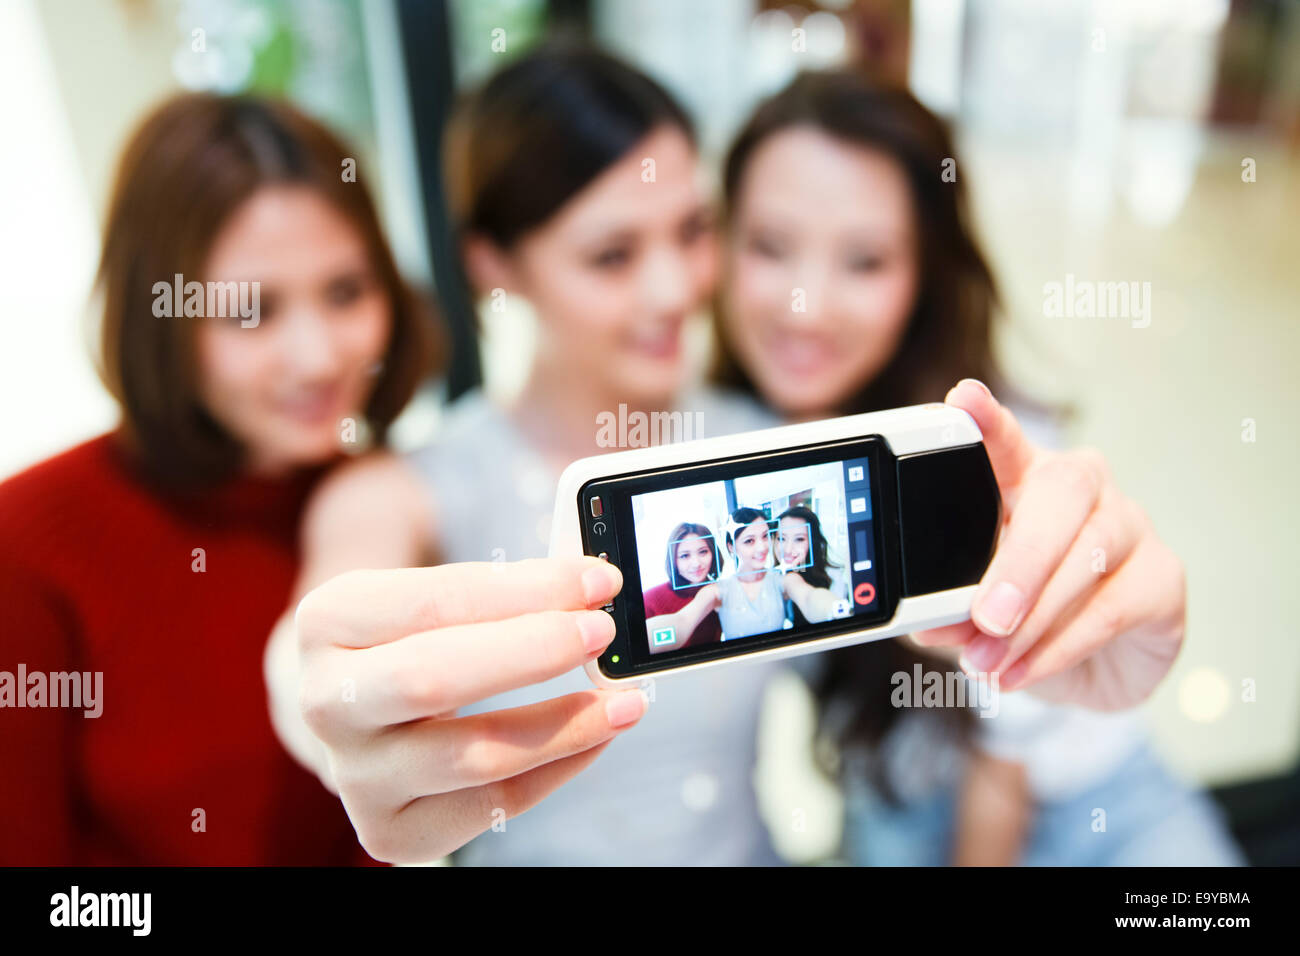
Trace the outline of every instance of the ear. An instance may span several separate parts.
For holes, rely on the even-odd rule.
[[[480,234],[472,234],[462,243],[462,254],[468,280],[478,296],[484,295],[499,287],[512,294],[520,293],[517,271],[512,255],[492,240]]]

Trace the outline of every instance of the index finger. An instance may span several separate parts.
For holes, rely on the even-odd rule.
[[[295,619],[302,647],[328,645],[355,648],[387,643],[418,632],[449,626],[500,620],[540,611],[590,609],[609,603],[622,587],[622,575],[616,567],[597,557],[529,559],[517,562],[467,562],[420,568],[352,571],[332,579],[308,594],[298,606]]]
[[[1004,494],[1019,485],[1034,461],[1034,446],[1029,442],[1012,412],[997,401],[987,387],[976,379],[967,378],[960,381],[946,394],[945,403],[960,408],[970,414],[980,429],[988,456],[999,488]]]

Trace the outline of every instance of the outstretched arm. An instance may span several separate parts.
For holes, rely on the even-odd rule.
[[[710,613],[720,605],[720,593],[716,585],[707,585],[700,590],[689,603],[676,612],[647,619],[647,638],[649,642],[649,649],[652,654],[681,647],[693,636],[696,629]],[[656,630],[661,630],[667,627],[673,627],[675,634],[685,635],[684,640],[656,648],[651,637]]]
[[[433,536],[432,508],[413,474],[402,461],[389,453],[379,453],[345,464],[325,478],[313,494],[304,515],[301,533],[301,567],[289,607],[275,624],[264,655],[264,670],[272,724],[281,742],[296,760],[317,774],[328,788],[337,793],[320,742],[302,719],[299,700],[300,657],[294,618],[299,601],[309,591],[339,574],[352,570],[406,567],[419,565]]]
[[[808,622],[819,622],[829,620],[834,616],[834,609],[838,599],[830,589],[814,587],[806,582],[798,572],[788,572],[783,575],[783,591],[796,605]]]

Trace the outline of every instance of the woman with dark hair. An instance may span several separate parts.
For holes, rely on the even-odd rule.
[[[346,573],[308,594],[297,614],[302,679],[270,681],[276,708],[300,699],[317,751],[301,753],[347,805],[365,846],[385,859],[421,862],[460,847],[460,863],[774,863],[753,787],[756,727],[769,672],[767,665],[705,669],[677,677],[648,713],[638,693],[595,692],[577,665],[598,655],[610,638],[610,618],[524,614],[544,608],[599,608],[619,587],[615,570],[588,567],[589,589],[567,588],[545,604],[555,584],[531,562],[503,562],[543,551],[555,478],[568,460],[601,451],[595,426],[622,403],[634,413],[680,407],[702,412],[710,435],[771,423],[754,405],[709,391],[682,397],[681,334],[686,316],[712,293],[712,249],[691,132],[662,90],[642,75],[591,51],[543,50],[511,63],[459,107],[448,141],[447,175],[464,263],[474,288],[496,302],[518,296],[538,315],[539,346],[520,401],[508,408],[475,394],[454,407],[438,444],[398,467],[382,459],[360,462],[316,496],[308,531],[321,567],[405,568],[431,547],[444,559],[492,563]],[[734,338],[731,367],[785,415],[809,417],[852,408],[866,379],[885,368],[919,295],[941,320],[979,324],[978,277],[959,247],[925,258],[936,271],[918,285],[910,189],[888,154],[870,170],[893,177],[885,194],[861,186],[859,154],[805,118],[804,88],[758,116],[729,168],[732,293],[723,346]],[[1144,697],[1168,668],[1182,634],[1181,568],[1114,491],[1092,454],[1049,460],[980,386],[963,385],[950,398],[978,420],[1013,513],[1010,541],[1039,529],[1057,546],[1061,523],[1090,516],[1102,490],[1105,520],[1118,508],[1114,549],[1120,565],[1105,596],[1124,616],[1101,607],[1039,643],[1043,626],[1061,617],[1055,595],[1080,591],[1075,567],[1041,600],[1047,568],[1016,561],[1026,550],[1000,551],[989,573],[1010,578],[975,610],[984,626],[1013,637],[1007,681],[1063,691],[1094,707],[1123,706]],[[808,235],[858,282],[825,314],[819,290],[773,268],[751,273],[740,266],[781,262]],[[761,161],[795,135],[812,134],[816,147],[756,189]],[[851,213],[902,216],[848,243],[821,241]],[[927,638],[965,644],[969,655],[991,650],[963,626]],[[791,301],[805,301],[806,338],[786,326]],[[1137,635],[1091,630],[1092,623],[1128,620],[1143,625]],[[974,352],[945,350],[942,373],[968,368]],[[472,640],[486,614],[522,615]],[[1145,606],[1133,600],[1133,571],[1147,579]],[[820,229],[790,190],[808,189]],[[882,291],[871,284],[883,261],[890,279]],[[635,722],[637,731],[606,751],[612,737]],[[862,111],[855,92],[835,112]],[[926,352],[908,349],[924,376]],[[850,685],[845,696],[852,705],[865,695]],[[338,693],[345,676],[355,699]]]
[[[816,586],[797,574],[785,574],[772,561],[771,527],[767,514],[756,509],[743,507],[732,513],[725,541],[728,552],[736,564],[735,573],[726,577],[718,587],[719,615],[725,640],[773,632],[787,626],[786,604],[799,609],[811,620],[824,621],[831,617],[835,600],[826,588]]]
[[[1141,703],[1167,672],[1182,642],[1186,602],[1182,566],[1139,507],[1118,489],[1099,452],[1057,450],[1052,425],[1021,399],[1015,414],[992,396],[1014,394],[994,364],[991,337],[996,285],[969,227],[960,170],[947,128],[908,93],[848,72],[805,73],[756,109],[726,158],[724,184],[729,219],[723,302],[717,327],[717,381],[757,395],[790,420],[804,420],[940,400],[968,411],[981,429],[1006,506],[1006,526],[974,601],[972,620],[899,639],[858,645],[800,661],[813,683],[824,734],[839,743],[850,791],[849,847],[859,862],[1226,862],[1236,858],[1206,803],[1171,780],[1151,758],[1129,716],[1090,715],[1080,708],[1115,711]],[[1000,697],[1002,715],[982,721],[964,706],[910,711],[896,707],[898,678],[948,672],[959,649],[961,668],[969,674],[993,672],[1004,691],[1033,686],[1037,695],[1071,706],[1043,710],[1022,694]],[[1142,794],[1127,806],[1120,838],[1084,847],[1050,824],[1097,805],[1118,806],[1125,793]],[[1105,571],[1093,570],[1092,554],[1104,548]]]
[[[651,654],[717,642],[722,634],[716,611],[717,601],[715,583],[720,572],[721,560],[715,537],[707,527],[699,523],[683,522],[675,527],[669,537],[665,562],[668,580],[644,592],[643,597],[647,622],[647,637]]]
[[[153,111],[134,132],[121,157],[105,224],[98,278],[103,307],[97,360],[122,417],[116,428],[0,483],[0,600],[5,616],[0,658],[25,667],[34,688],[82,677],[86,714],[47,699],[44,707],[5,708],[0,719],[7,773],[0,795],[0,862],[8,865],[341,864],[369,862],[339,801],[283,752],[268,721],[261,663],[267,631],[292,595],[303,504],[323,475],[370,437],[377,444],[434,359],[431,319],[398,275],[365,185],[341,181],[340,164],[353,153],[325,129],[287,104],[264,100],[193,94],[172,98]]]
[[[461,256],[471,287],[487,301],[527,303],[536,318],[537,344],[522,392],[509,406],[476,390],[449,407],[436,443],[403,460],[360,461],[313,500],[314,523],[331,529],[312,559],[319,568],[403,568],[427,559],[485,563],[499,572],[495,604],[516,601],[515,577],[546,549],[558,473],[573,459],[606,450],[599,441],[601,417],[690,409],[711,436],[773,423],[756,402],[711,388],[686,392],[685,322],[713,296],[717,252],[691,124],[672,98],[654,81],[599,51],[549,46],[512,61],[457,104],[446,137],[445,180]],[[302,687],[320,750],[296,749],[338,787],[360,829],[386,859],[426,860],[456,848],[459,864],[737,864],[778,862],[760,816],[752,779],[759,708],[773,668],[711,669],[681,676],[647,712],[640,692],[595,692],[577,660],[519,683],[510,680],[511,657],[484,644],[474,665],[439,665],[428,653],[444,639],[429,623],[445,610],[412,593],[412,609],[397,598],[416,571],[391,571],[355,578],[386,596],[359,603],[345,576],[308,596],[312,614],[297,618],[302,643],[335,649],[302,657]],[[485,769],[466,765],[457,747],[546,770],[544,748],[580,738],[584,767],[612,735],[634,723],[637,730],[576,777],[565,765],[565,789],[545,800],[529,786],[527,802],[492,803],[470,792]],[[393,697],[394,681],[407,689],[402,705],[365,716],[334,689],[337,673],[355,676],[359,696]],[[393,748],[390,737],[411,722],[456,742],[441,749]],[[272,680],[272,697],[289,705],[299,697],[298,681]],[[509,817],[532,806],[503,831],[490,811],[502,806]],[[588,723],[557,733],[556,720],[580,713]],[[702,775],[715,800],[692,802]],[[480,613],[468,600],[455,600],[461,614]]]
[[[829,570],[841,567],[829,559],[829,545],[817,516],[810,508],[800,505],[788,508],[778,516],[777,524],[780,564],[787,575],[796,574],[814,588],[833,590],[835,585]],[[798,606],[790,602],[787,610],[795,626],[806,624],[808,620]],[[829,619],[829,615],[820,620]]]

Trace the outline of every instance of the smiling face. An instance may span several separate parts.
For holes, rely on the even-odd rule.
[[[500,261],[496,268],[479,269],[474,282],[481,290],[497,282],[530,301],[541,322],[540,360],[563,364],[565,375],[631,401],[666,404],[678,388],[685,372],[682,343],[685,320],[708,301],[717,277],[717,252],[710,208],[697,176],[697,155],[686,135],[671,125],[653,131],[566,203],[541,226],[524,235]],[[650,167],[645,160],[653,160],[654,181],[644,181]],[[475,272],[475,256],[470,256],[471,273]]]
[[[808,418],[834,414],[882,370],[897,350],[917,298],[919,261],[911,191],[903,166],[884,153],[839,140],[813,128],[799,126],[773,134],[756,147],[740,182],[728,241],[725,327],[738,359],[766,401],[791,418]]]
[[[326,461],[340,450],[341,421],[350,416],[360,421],[393,325],[393,306],[376,275],[364,240],[349,219],[308,188],[288,186],[263,187],[236,209],[214,240],[204,268],[204,282],[260,282],[260,316],[256,326],[243,327],[239,317],[174,320],[199,322],[195,337],[200,399],[214,419],[245,446],[250,469],[265,474]]]
[[[782,564],[789,568],[807,567],[810,544],[809,523],[804,520],[796,517],[788,516],[779,521],[779,535]]]
[[[762,570],[766,568],[770,550],[770,531],[766,519],[760,518],[739,530],[734,538],[734,546],[740,573]]]
[[[694,585],[708,580],[713,569],[713,551],[710,542],[697,535],[690,534],[679,540],[675,547],[677,573],[682,579]]]

